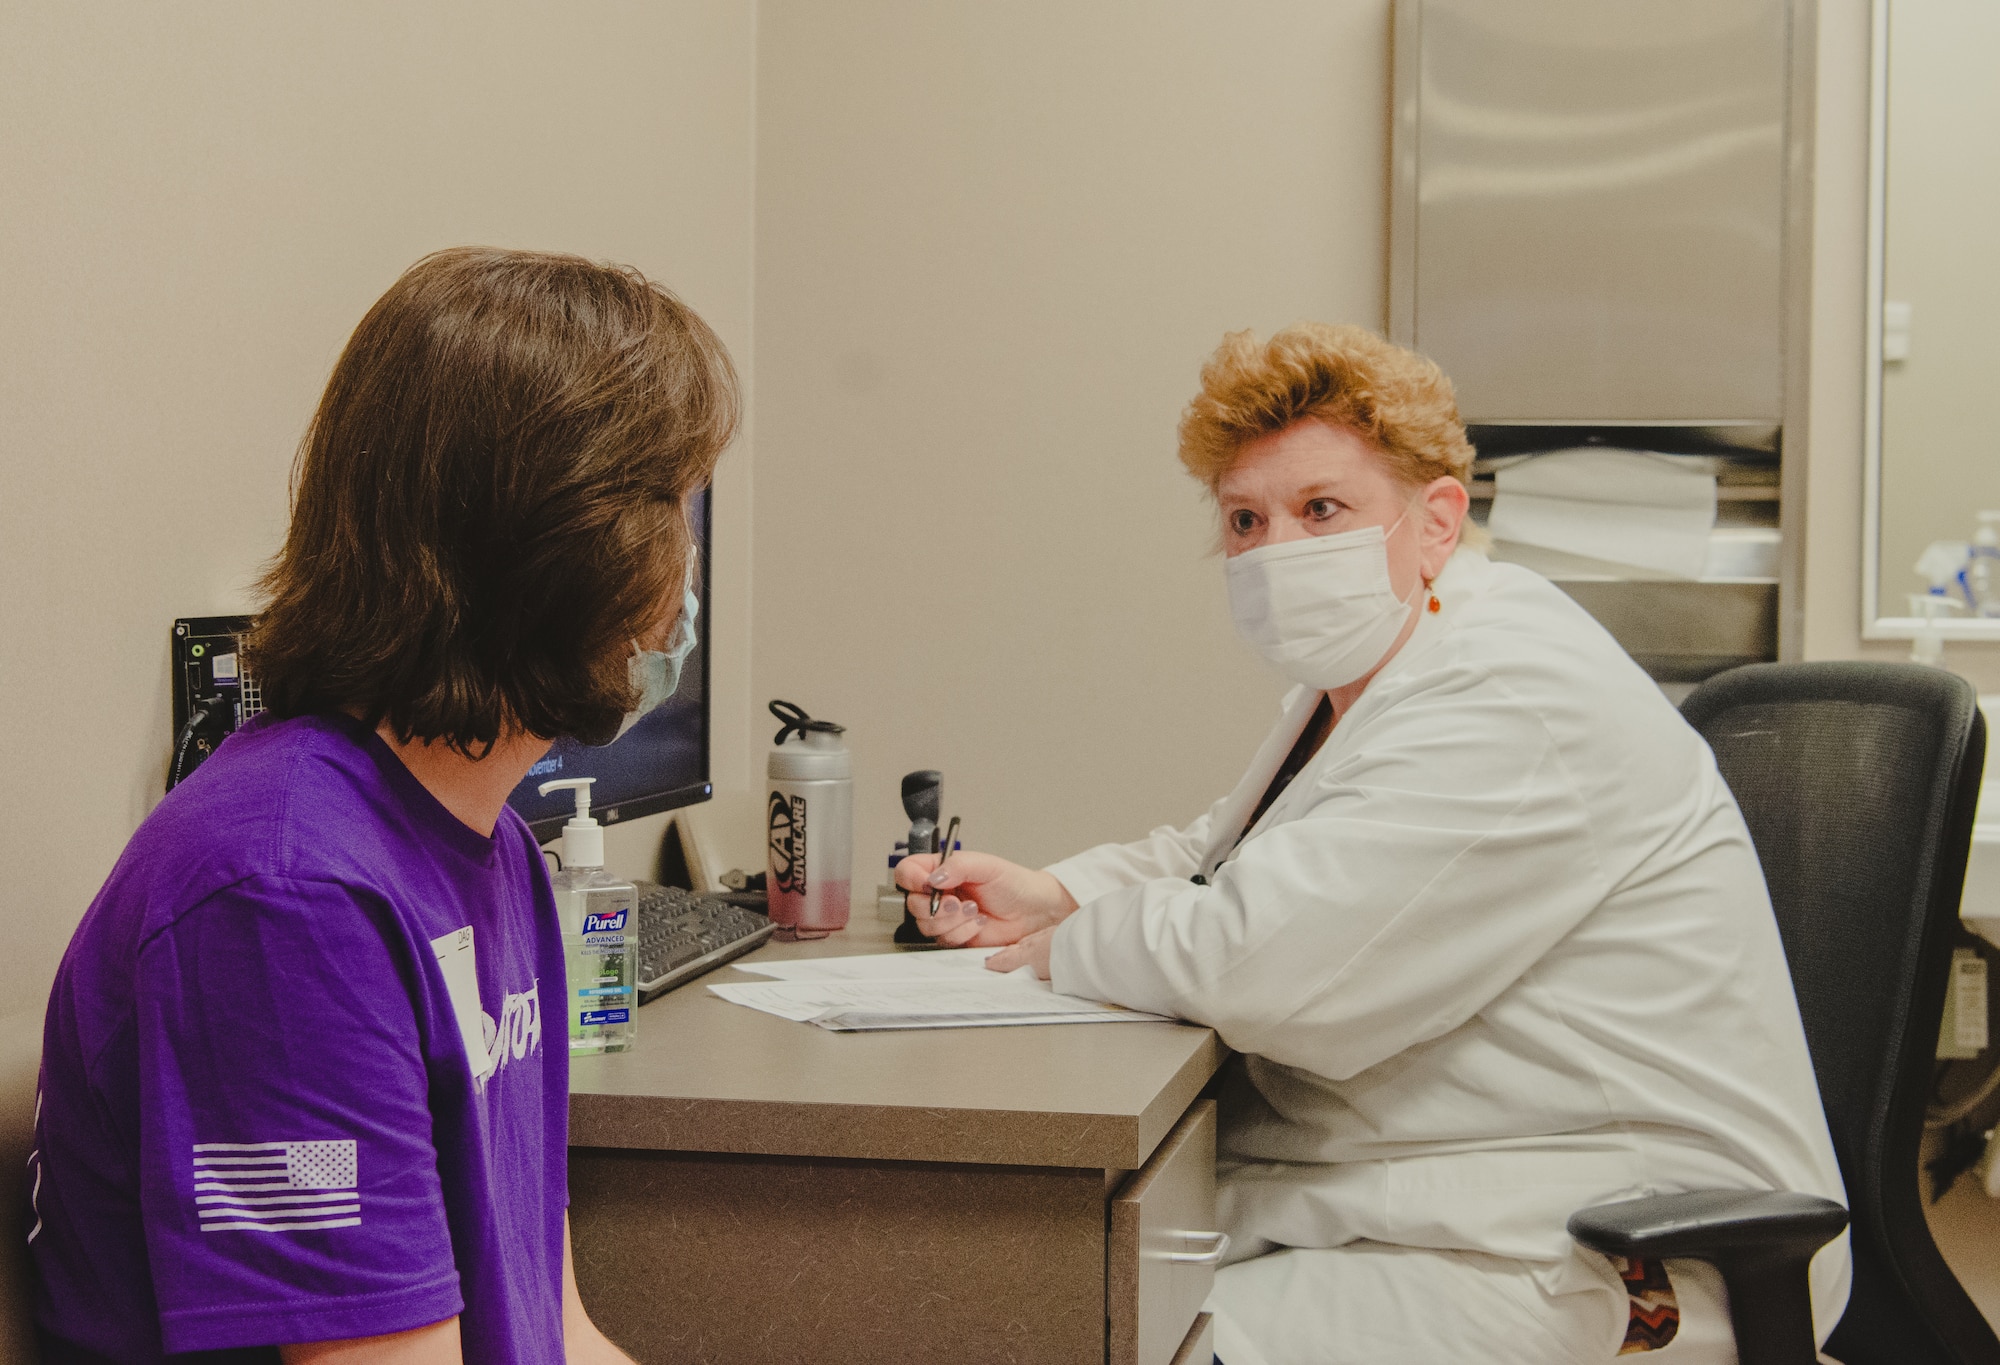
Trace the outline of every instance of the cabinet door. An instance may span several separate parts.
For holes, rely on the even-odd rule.
[[[1467,422],[1769,422],[1779,420],[1787,18],[1784,0],[1404,0],[1398,7],[1395,176],[1399,211],[1392,249],[1393,331],[1444,367]]]
[[[1109,1365],[1173,1365],[1209,1293],[1226,1242],[1216,1226],[1216,1106],[1211,1099],[1194,1105],[1141,1169],[1129,1178],[1110,1203],[1107,1276]]]

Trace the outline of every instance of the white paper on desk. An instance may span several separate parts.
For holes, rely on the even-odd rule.
[[[741,971],[787,981],[930,981],[986,975],[985,960],[1001,949],[989,947],[914,951],[896,953],[764,962],[737,961],[731,965]]]
[[[1038,979],[996,975],[918,981],[778,981],[712,984],[708,989],[727,1000],[798,1022],[810,1022],[834,1031],[943,1028],[1062,1023],[1145,1022],[1163,1018],[1096,1001],[1056,994]]]
[[[1593,447],[1553,452],[1498,470],[1488,528],[1495,538],[1696,579],[1702,575],[1716,518],[1716,479],[1703,462],[1648,452]]]

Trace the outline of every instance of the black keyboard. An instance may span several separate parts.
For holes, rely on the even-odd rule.
[[[765,914],[682,889],[638,881],[637,898],[639,1000],[642,1005],[665,992],[754,949],[769,938],[774,928]]]

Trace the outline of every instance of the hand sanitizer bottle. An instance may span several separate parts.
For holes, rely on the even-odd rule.
[[[1909,594],[1912,615],[1919,619],[1919,623],[1913,636],[1910,661],[1945,669],[1943,633],[1937,624],[1962,608],[1960,602],[1935,589],[1929,594]]]
[[[1978,527],[1969,548],[1964,574],[1966,595],[1974,614],[1983,617],[2000,616],[2000,511],[1983,510],[1978,513]]]
[[[571,1055],[621,1051],[632,1047],[636,1031],[638,934],[635,887],[603,871],[603,829],[590,815],[590,778],[553,780],[538,787],[543,796],[561,788],[575,790],[576,812],[563,829],[562,868],[551,880],[562,930],[566,965],[565,1018]]]

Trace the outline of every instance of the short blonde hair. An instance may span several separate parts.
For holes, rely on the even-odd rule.
[[[1415,487],[1449,475],[1469,487],[1474,454],[1458,412],[1451,383],[1432,361],[1358,326],[1298,323],[1260,343],[1251,331],[1230,332],[1202,368],[1200,391],[1186,408],[1179,424],[1179,456],[1185,467],[1213,493],[1245,444],[1308,419],[1352,430],[1366,439],[1385,459],[1392,473]],[[1480,538],[1467,519],[1467,539]]]

